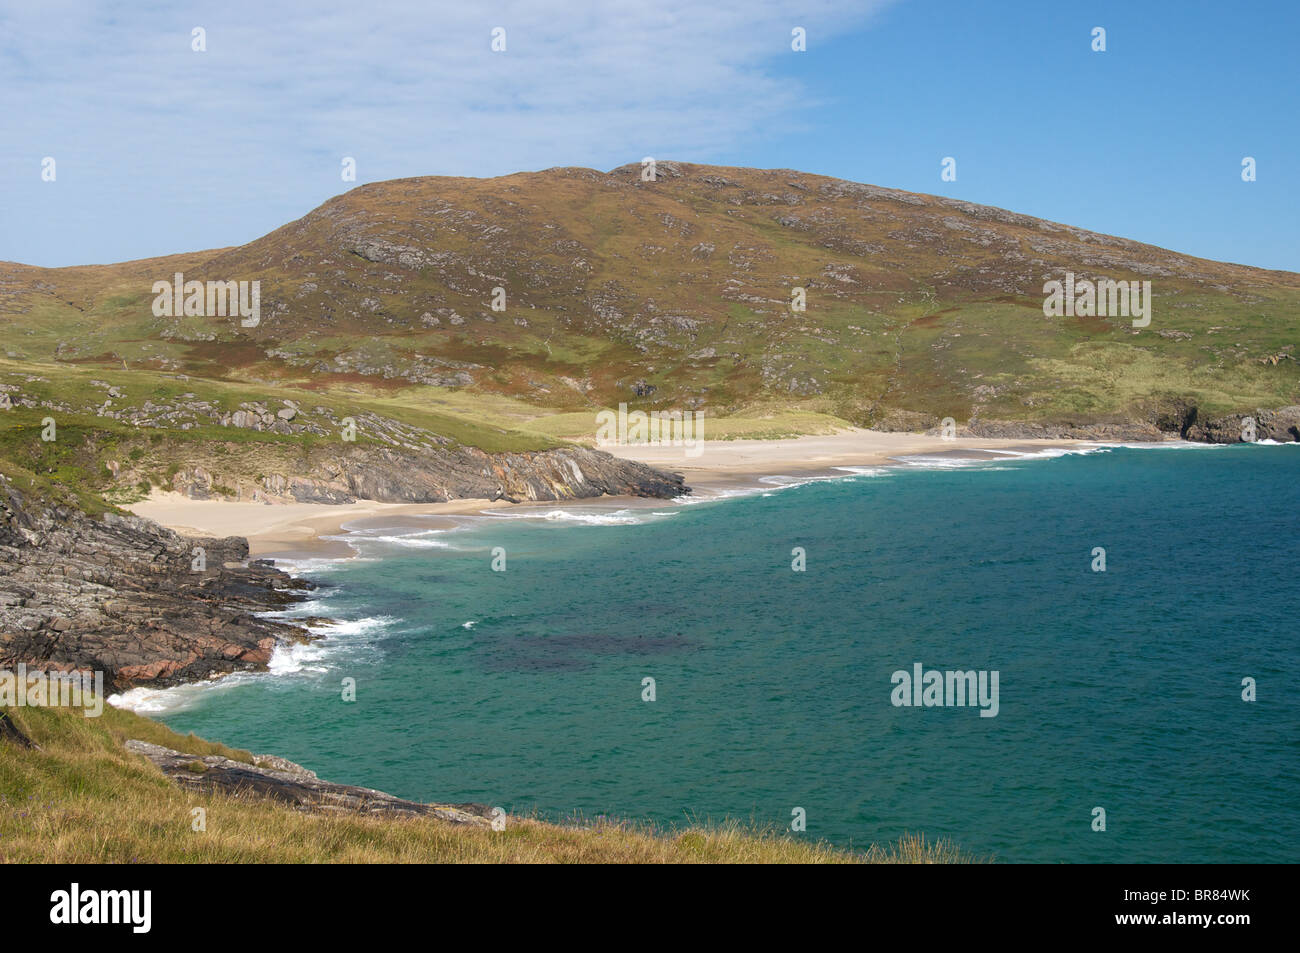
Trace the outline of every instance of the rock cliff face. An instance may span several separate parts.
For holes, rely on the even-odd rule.
[[[241,567],[249,552],[244,538],[190,539],[141,518],[105,514],[101,520],[62,506],[50,507],[28,501],[0,476],[0,669],[22,664],[51,671],[103,671],[106,689],[119,691],[136,684],[163,686],[229,672],[264,668],[277,642],[309,639],[306,629],[255,616],[302,600],[312,583],[291,577],[262,560]],[[202,570],[195,570],[196,546],[203,548]]]
[[[371,445],[312,451],[293,476],[273,472],[253,481],[199,466],[176,472],[171,488],[200,500],[216,495],[218,485],[242,498],[327,503],[349,503],[361,499],[383,502],[422,503],[474,498],[515,502],[579,499],[610,495],[671,498],[689,492],[680,475],[662,472],[639,462],[619,459],[603,452],[578,447],[529,452],[490,454],[472,447],[401,450]]]
[[[1289,406],[1275,410],[1258,410],[1252,417],[1255,423],[1256,440],[1271,439],[1280,442],[1300,441],[1300,406]],[[1234,443],[1240,441],[1246,424],[1246,415],[1234,414],[1222,417],[1201,419],[1194,416],[1188,423],[1185,433],[1187,439],[1211,443]]]

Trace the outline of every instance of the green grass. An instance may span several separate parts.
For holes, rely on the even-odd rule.
[[[743,425],[748,405],[772,402],[797,415],[810,400],[828,403],[824,411],[861,426],[899,409],[943,416],[1034,420],[1143,414],[1151,400],[1172,395],[1216,413],[1300,402],[1300,363],[1286,354],[1300,335],[1300,276],[1185,258],[1149,246],[1109,244],[1104,235],[1076,241],[1058,228],[960,211],[930,196],[861,197],[844,183],[796,172],[686,166],[687,175],[625,190],[559,171],[484,179],[413,179],[359,186],[293,226],[236,249],[107,266],[50,270],[10,266],[6,338],[16,372],[69,363],[108,380],[123,367],[146,384],[170,367],[189,374],[194,392],[210,387],[228,400],[307,396],[329,405],[383,408],[464,444],[499,450],[537,449],[560,432],[544,419],[630,402],[631,382],[643,379],[657,386],[653,407],[703,406],[735,436],[796,432]],[[1038,276],[1068,269],[1126,278],[1155,274],[1153,325],[1137,333],[1121,319],[1045,319]],[[179,269],[192,278],[240,276],[262,280],[268,314],[256,330],[219,318],[154,318],[148,284]],[[367,236],[476,264],[408,268],[341,252],[333,223],[342,214]],[[411,387],[400,382],[426,359],[477,364],[470,387]],[[364,361],[373,374],[325,374],[312,367],[342,357]],[[796,282],[809,288],[808,312],[794,316],[785,305]],[[498,281],[508,288],[507,312],[491,313],[487,296]],[[472,226],[443,228],[437,208]],[[1114,268],[1086,265],[1100,247]],[[723,190],[705,183],[705,176],[732,180]]]
[[[805,435],[833,433],[851,426],[847,421],[828,413],[810,410],[786,409],[773,409],[765,414],[761,408],[752,408],[743,416],[713,418],[706,413],[701,424],[704,437],[709,440],[760,439],[777,439]],[[533,431],[576,442],[592,443],[596,435],[598,410],[549,415],[529,421],[528,428]],[[633,405],[628,410],[644,409],[648,411],[653,408]]]
[[[329,439],[266,434],[208,425],[135,437],[96,414],[109,384],[125,392],[116,409],[174,402],[189,394],[231,412],[246,402],[324,407],[337,418],[375,413],[490,452],[539,450],[591,438],[601,408],[703,409],[709,438],[776,438],[880,423],[901,410],[927,417],[1052,423],[1151,419],[1152,408],[1181,401],[1211,416],[1300,403],[1300,275],[1185,258],[1150,246],[1112,244],[1102,235],[1076,241],[1058,228],[960,211],[931,196],[863,197],[845,184],[797,172],[685,166],[684,177],[626,188],[561,171],[482,179],[411,179],[358,187],[292,226],[239,248],[103,266],[52,270],[0,264],[4,301],[0,383],[65,409],[49,413],[79,441],[68,450],[33,450],[26,429],[46,413],[0,411],[0,469],[92,507],[126,502],[183,466],[247,457],[254,473],[282,472],[330,446]],[[1083,264],[1101,249],[1115,279],[1155,275],[1152,325],[1136,332],[1124,319],[1045,318],[1038,274],[1099,271]],[[236,277],[263,281],[264,321],[254,330],[224,318],[152,316],[150,284],[179,270],[196,279]],[[335,224],[342,216],[367,237],[425,250],[451,262],[414,268],[367,260],[340,244]],[[408,376],[469,368],[469,386],[414,385]],[[128,453],[129,485],[106,485],[103,468],[115,453]],[[808,288],[808,311],[792,315],[787,304],[793,284]],[[499,281],[509,290],[506,313],[491,312],[487,297]],[[325,372],[342,358],[368,372]],[[632,396],[642,379],[657,388],[648,398]],[[735,183],[716,189],[705,176]]]
[[[216,754],[248,763],[251,755],[194,737],[180,735],[151,720],[107,706],[99,718],[86,718],[77,710],[24,707],[3,712],[40,750],[26,749],[0,739],[0,863],[326,863],[526,862],[531,863],[965,863],[975,859],[949,844],[911,835],[891,845],[843,849],[799,835],[736,821],[666,829],[626,822],[576,820],[562,826],[533,817],[510,818],[504,831],[453,827],[431,818],[395,819],[303,814],[277,803],[252,797],[196,794],[182,790],[145,759],[123,749],[124,740],[135,738],[200,757]],[[193,830],[194,809],[205,810],[206,831]]]
[[[466,400],[443,405],[421,399],[420,392],[433,389],[403,387],[400,394],[378,394],[361,385],[334,386],[322,392],[228,380],[176,379],[176,375],[153,370],[0,360],[0,382],[18,386],[20,395],[53,404],[60,409],[16,407],[0,412],[0,471],[21,490],[97,513],[147,497],[147,484],[168,488],[172,476],[182,468],[219,465],[222,477],[245,478],[258,473],[295,473],[309,457],[331,453],[340,445],[338,435],[280,434],[203,422],[190,428],[138,426],[96,413],[112,386],[124,395],[111,401],[113,410],[128,412],[154,405],[204,401],[227,413],[239,409],[241,403],[260,402],[273,409],[290,400],[298,403],[306,415],[323,406],[337,419],[372,414],[428,431],[457,444],[498,452],[540,450],[562,444],[553,437],[519,428],[521,414],[506,412],[513,402],[502,397],[502,413],[475,419]],[[382,445],[359,422],[355,446]],[[47,416],[56,422],[56,440],[46,442],[40,438]],[[106,466],[113,461],[132,477],[114,480]]]

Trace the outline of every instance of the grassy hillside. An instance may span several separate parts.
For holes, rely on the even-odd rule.
[[[122,743],[131,737],[196,755],[215,754],[250,762],[250,754],[170,731],[159,723],[106,706],[101,718],[85,718],[79,711],[27,707],[0,712],[41,748],[33,751],[0,738],[0,863],[206,863],[525,862],[946,863],[971,859],[952,847],[912,837],[885,848],[845,851],[798,837],[735,824],[662,831],[618,823],[559,826],[533,819],[511,818],[503,832],[455,827],[429,818],[391,819],[308,815],[265,800],[186,793],[143,758],[125,751]],[[191,830],[192,811],[196,807],[206,808],[206,832]]]
[[[279,468],[313,449],[341,447],[337,419],[382,419],[399,427],[438,435],[449,446],[463,444],[494,452],[545,449],[562,443],[549,435],[513,429],[510,415],[485,412],[474,416],[462,405],[447,409],[414,393],[398,400],[363,384],[338,386],[325,393],[285,386],[263,387],[240,381],[175,375],[149,368],[0,359],[0,388],[8,386],[14,405],[0,412],[0,460],[4,473],[21,488],[38,487],[44,497],[68,500],[90,511],[143,498],[152,487],[167,488],[178,467],[200,464],[253,477]],[[316,433],[285,434],[223,425],[218,420],[252,402],[268,402],[272,410],[288,401],[302,408],[299,420],[315,419]],[[377,443],[375,431],[360,424],[354,443],[359,446]],[[55,440],[40,439],[46,418],[56,421]]]
[[[800,173],[659,162],[656,182],[641,182],[639,166],[602,172],[567,167],[490,179],[418,178],[363,185],[246,246],[111,265],[49,269],[0,262],[0,407],[0,460],[17,481],[45,481],[50,493],[125,502],[167,482],[175,467],[199,465],[251,478],[338,439],[338,421],[350,416],[493,451],[542,449],[569,440],[591,442],[602,407],[705,410],[709,437],[777,437],[857,425],[923,429],[945,417],[1055,424],[1164,419],[1196,406],[1203,417],[1300,404],[1300,275],[1206,261],[993,208]],[[1042,284],[1069,271],[1084,279],[1151,280],[1154,311],[1149,327],[1133,328],[1128,318],[1044,317]],[[188,280],[261,281],[261,321],[246,329],[237,317],[154,316],[152,285],[178,272]],[[230,424],[230,415],[252,408],[273,413],[291,403],[310,432],[274,433]],[[48,415],[74,439],[59,448],[37,445],[34,434]],[[807,311],[789,308],[794,287],[806,288]],[[491,307],[496,288],[505,290],[505,310]],[[362,426],[357,440],[374,440],[374,428]]]
[[[866,425],[899,410],[937,416],[1046,420],[1140,413],[1155,401],[1183,398],[1212,413],[1282,406],[1300,400],[1300,370],[1293,351],[1300,325],[1300,275],[1206,261],[997,209],[782,170],[753,170],[660,162],[657,182],[640,182],[638,166],[615,170],[557,169],[490,179],[418,178],[360,186],[247,246],[118,265],[47,270],[0,264],[0,306],[10,360],[91,368],[183,374],[264,395],[283,389],[381,400],[396,408],[527,431],[530,420],[628,402],[634,406],[705,408],[716,418],[800,409]],[[1152,281],[1155,314],[1149,328],[1134,329],[1126,318],[1044,318],[1042,283],[1069,270],[1082,277]],[[197,280],[262,280],[262,321],[244,329],[235,318],[153,317],[151,283],[179,272]],[[793,286],[807,288],[807,312],[790,312]],[[496,287],[505,289],[505,311],[490,307]]]

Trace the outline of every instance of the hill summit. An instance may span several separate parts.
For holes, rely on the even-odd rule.
[[[1170,421],[1184,430],[1191,413],[1243,413],[1300,403],[1300,371],[1294,353],[1300,315],[1300,275],[1209,261],[992,207],[785,170],[761,170],[658,161],[651,181],[641,163],[612,169],[558,168],[487,179],[420,177],[362,185],[246,246],[107,266],[46,269],[0,264],[0,305],[9,358],[135,368],[294,387],[433,385],[450,393],[507,399],[561,414],[617,405],[706,411],[714,417],[801,407],[869,427],[933,427],[939,419],[1020,421],[1049,427],[1111,421]],[[243,327],[237,315],[154,315],[152,284],[180,272],[186,281],[260,281],[262,314],[255,327]],[[1149,282],[1149,323],[1139,327],[1128,313],[1106,313],[1105,293],[1085,307],[1045,308],[1050,282]]]

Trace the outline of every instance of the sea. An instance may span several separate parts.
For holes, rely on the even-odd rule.
[[[323,777],[425,801],[479,803],[561,822],[631,821],[664,829],[736,822],[857,849],[913,834],[947,840],[976,858],[1002,862],[1300,862],[1300,446],[1175,444],[904,456],[887,466],[837,469],[817,478],[777,473],[711,497],[498,508],[476,516],[371,522],[344,537],[355,556],[281,564],[321,586],[286,616],[333,617],[316,642],[276,652],[270,671],[115,698],[177,730],[300,761]]]

